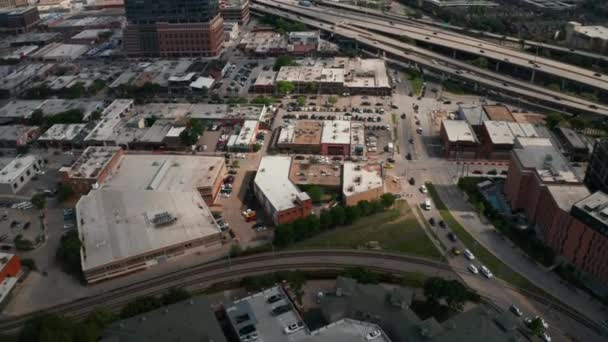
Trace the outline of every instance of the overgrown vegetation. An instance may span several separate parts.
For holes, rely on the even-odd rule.
[[[103,331],[116,317],[109,310],[103,309],[99,309],[92,312],[83,322],[78,322],[68,318],[50,314],[43,314],[27,321],[23,329],[15,340],[18,342],[96,342],[101,338]]]
[[[195,145],[200,137],[203,133],[205,128],[201,123],[201,122],[195,119],[190,119],[187,124],[185,129],[179,134],[180,141],[183,145],[188,146]]]
[[[293,58],[287,55],[282,55],[278,57],[277,58],[273,66],[273,70],[275,71],[279,71],[282,67],[287,66],[295,66],[299,65],[293,60]]]
[[[276,29],[279,33],[284,34],[290,32],[306,31],[309,29],[303,23],[290,21],[275,16],[269,15],[265,15],[261,20],[262,23],[269,25]]]
[[[40,126],[43,131],[55,124],[73,124],[82,123],[84,119],[84,114],[82,110],[78,109],[72,109],[64,112],[61,112],[54,115],[46,115],[40,110],[35,110],[32,114],[30,118],[30,123],[35,126]]]
[[[72,230],[61,236],[60,244],[56,252],[56,256],[62,267],[66,272],[77,276],[81,279],[83,275],[82,272],[80,254],[81,247],[82,245],[77,230]]]
[[[338,205],[328,210],[323,210],[318,218],[314,215],[299,219],[291,223],[279,225],[275,231],[274,244],[280,247],[284,247],[299,241],[306,239],[333,228],[355,223],[362,217],[381,212],[394,204],[395,200],[395,196],[389,193],[382,195],[380,199],[372,201],[361,201],[355,206],[345,206]]]
[[[58,90],[51,89],[47,84],[42,84],[38,86],[29,88],[22,94],[25,99],[47,99],[52,97],[56,97],[68,99],[75,99],[93,96],[106,87],[106,82],[97,78],[89,87],[85,87],[83,83],[79,82],[68,88],[65,88]]]
[[[553,264],[555,260],[555,252],[536,237],[533,229],[520,229],[513,223],[499,214],[477,189],[477,184],[485,180],[484,178],[472,177],[459,178],[458,187],[467,194],[470,203],[483,215],[491,222],[496,229],[506,236],[521,249],[527,254],[545,266],[549,266]]]

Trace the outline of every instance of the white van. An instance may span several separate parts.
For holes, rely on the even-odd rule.
[[[426,198],[424,204],[424,209],[427,210],[431,210],[431,200],[428,198]]]

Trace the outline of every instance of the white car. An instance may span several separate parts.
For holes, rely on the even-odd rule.
[[[546,342],[551,342],[551,338],[545,331],[541,336],[542,340]]]
[[[485,266],[483,264],[480,268],[482,274],[487,278],[492,278],[493,276],[492,272]]]
[[[293,323],[285,327],[284,330],[285,334],[291,334],[300,330],[304,329],[304,325],[301,321],[299,322]]]
[[[474,260],[475,258],[474,254],[469,250],[467,249],[466,248],[463,252],[464,256],[469,260]]]
[[[369,341],[372,340],[373,340],[381,336],[381,331],[376,329],[370,332],[366,335],[365,339]]]
[[[540,316],[536,316],[535,319],[540,319],[540,320],[542,324],[545,329],[548,329],[549,327],[548,323],[541,317]]]
[[[479,271],[477,267],[475,265],[471,264],[468,266],[468,270],[472,273],[476,275],[480,272]]]
[[[418,127],[416,130],[416,131],[418,134],[422,134],[423,132],[422,128]]]
[[[428,190],[426,186],[424,185],[423,184],[420,188],[420,190],[423,194],[427,194],[428,192]]]

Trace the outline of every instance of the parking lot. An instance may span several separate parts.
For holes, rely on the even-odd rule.
[[[228,68],[223,78],[212,87],[212,93],[216,94],[222,97],[230,97],[247,96],[250,86],[252,85],[259,74],[264,68],[269,69],[274,63],[274,58],[262,59],[264,60],[252,59],[232,59],[231,64]]]
[[[31,245],[32,248],[39,246],[44,240],[44,232],[39,210],[35,209],[29,201],[24,201],[10,198],[8,199],[0,199],[0,248],[5,251],[14,251],[17,244],[24,248]],[[22,241],[26,241],[25,243],[16,241],[18,236]]]

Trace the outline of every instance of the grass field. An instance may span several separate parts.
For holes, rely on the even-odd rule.
[[[295,244],[290,249],[317,248],[357,248],[364,247],[371,241],[377,241],[382,250],[400,252],[429,258],[442,259],[440,254],[417,222],[410,207],[404,201],[399,201],[397,208],[375,215],[363,218],[353,225],[334,229]]]
[[[444,221],[463,243],[467,248],[471,249],[477,258],[485,265],[498,277],[520,288],[542,294],[544,292],[518,273],[514,271],[484,247],[476,241],[452,215],[439,196],[432,183],[427,183],[427,189],[433,201]]]

